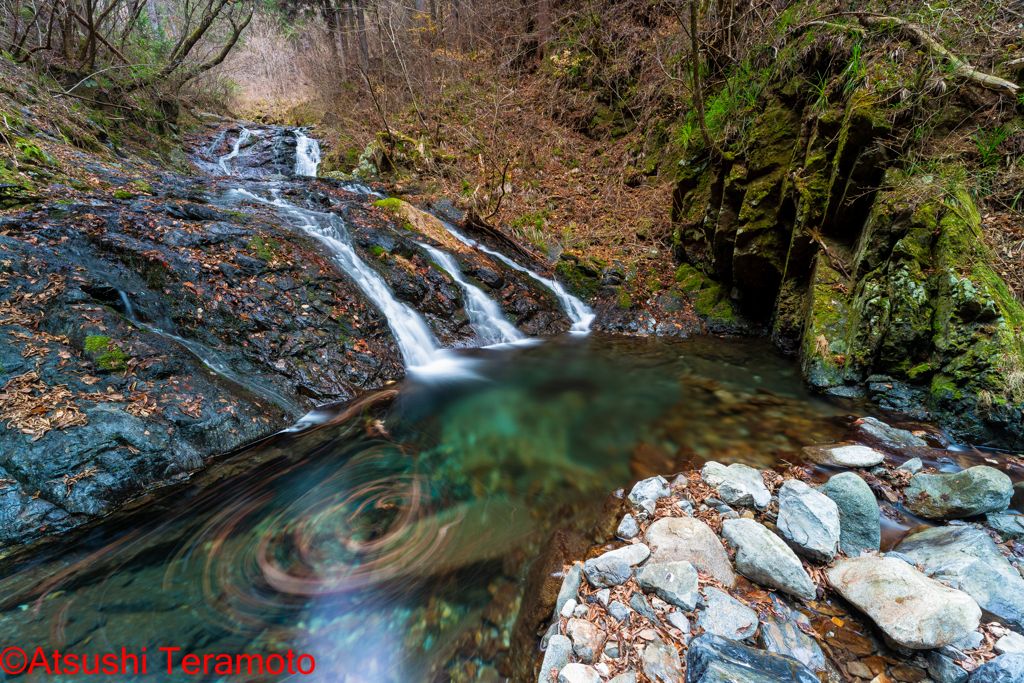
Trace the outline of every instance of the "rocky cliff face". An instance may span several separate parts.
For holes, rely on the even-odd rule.
[[[823,391],[844,396],[869,396],[885,407],[940,422],[961,438],[1015,449],[1024,445],[1021,411],[1024,348],[1020,336],[1024,312],[993,268],[981,234],[978,206],[958,185],[956,168],[937,165],[928,173],[906,168],[893,151],[894,126],[878,105],[853,97],[845,108],[818,114],[803,106],[796,90],[781,89],[744,137],[743,152],[683,159],[674,199],[675,249],[688,279],[718,282],[745,314],[769,326],[773,340],[782,350],[798,354],[808,383]]]

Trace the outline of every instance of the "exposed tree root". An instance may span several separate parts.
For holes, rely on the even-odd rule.
[[[895,27],[913,43],[948,61],[952,69],[953,74],[987,89],[1016,97],[1020,91],[1020,86],[1010,81],[981,71],[953,54],[921,27],[896,17],[859,13],[850,13],[859,17],[860,22],[866,27],[877,28]]]

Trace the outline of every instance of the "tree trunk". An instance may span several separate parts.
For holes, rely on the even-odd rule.
[[[156,5],[157,0],[146,0],[149,20],[151,29],[154,35],[160,36],[162,33]]]
[[[366,33],[364,13],[364,4],[365,0],[356,0],[356,12],[358,36],[363,68],[368,70],[369,64],[369,60],[368,43]]]
[[[544,55],[544,51],[549,38],[551,25],[550,24],[550,0],[538,0],[538,48],[537,53],[538,59],[542,59]]]

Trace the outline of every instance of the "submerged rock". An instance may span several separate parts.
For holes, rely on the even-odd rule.
[[[795,659],[749,647],[713,634],[706,633],[692,640],[687,651],[687,683],[820,683],[818,678],[806,667]]]
[[[739,601],[723,591],[713,588],[706,588],[704,592],[707,606],[699,612],[696,624],[707,632],[733,640],[744,640],[753,636],[757,630],[759,622],[757,613]]]
[[[706,483],[717,491],[722,500],[727,504],[760,509],[765,509],[771,501],[771,495],[764,483],[761,473],[757,470],[744,464],[738,463],[726,467],[716,462],[708,462],[700,473]]]
[[[698,572],[689,562],[680,561],[655,564],[649,564],[638,571],[636,575],[636,581],[644,589],[653,591],[656,595],[667,602],[688,612],[694,609],[698,601]]]
[[[736,577],[727,553],[717,535],[702,521],[688,517],[667,517],[657,520],[649,526],[645,534],[644,540],[651,549],[649,564],[677,561],[685,561],[719,581],[728,588],[734,586]]]
[[[922,568],[925,574],[935,579],[947,582],[970,595],[987,615],[1005,623],[1019,631],[1024,630],[1024,579],[1002,554],[988,534],[968,526],[930,528],[909,536],[896,547],[898,551]]]
[[[906,563],[896,559],[866,556],[841,561],[827,571],[828,579],[837,592],[872,619],[887,636],[900,645],[913,649],[929,649],[951,644],[977,628],[981,617],[981,611],[976,602],[964,592],[949,588],[925,576]]]
[[[957,473],[923,474],[914,475],[909,486],[905,491],[906,506],[916,514],[933,519],[952,519],[1005,510],[1009,506],[1013,493],[1012,482],[1006,474],[987,466],[975,466]]]
[[[839,548],[848,556],[855,557],[866,551],[876,551],[880,548],[881,534],[880,513],[876,499],[870,488],[861,477],[852,472],[844,472],[834,476],[819,490],[836,503],[840,513],[840,539]]]
[[[803,448],[804,456],[810,461],[820,465],[862,468],[872,467],[884,461],[884,454],[866,446],[855,444],[835,444],[826,446],[809,446]]]
[[[793,479],[785,482],[779,490],[779,511],[777,525],[780,534],[796,552],[813,560],[824,562],[831,561],[838,549],[840,538],[840,525],[839,510],[836,503],[824,494],[811,488],[800,480]]]
[[[736,519],[723,522],[723,536],[736,550],[736,566],[739,572],[755,583],[777,589],[804,600],[813,600],[816,596],[816,588],[795,553],[777,536],[753,519]]]
[[[932,450],[926,441],[908,431],[895,428],[872,417],[866,417],[855,421],[849,428],[848,438],[868,445],[874,448],[896,456],[912,456],[922,454],[930,454]]]

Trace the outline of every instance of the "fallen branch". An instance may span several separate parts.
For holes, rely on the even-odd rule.
[[[465,231],[487,236],[514,252],[533,262],[537,261],[536,256],[527,250],[515,241],[490,224],[472,209],[470,209],[463,223],[463,227]]]
[[[862,35],[866,34],[867,30],[863,27],[850,24],[841,24],[816,20],[806,22],[793,28],[791,34],[797,34],[802,33],[806,28],[818,26],[841,31],[846,31]]]
[[[895,17],[865,13],[849,13],[858,17],[863,26],[874,28],[885,28],[889,24],[894,25],[913,43],[948,61],[954,74],[987,89],[1016,97],[1020,91],[1020,86],[1010,81],[981,71],[961,59],[952,53],[922,28],[906,21]]]
[[[1024,67],[1024,57],[1008,61],[1002,64],[1001,67],[1007,70],[1012,70]]]

